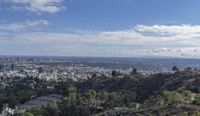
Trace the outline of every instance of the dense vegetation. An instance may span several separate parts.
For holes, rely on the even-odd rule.
[[[8,86],[1,90],[0,101],[1,104],[7,102],[8,102],[11,107],[19,103],[22,103],[31,98],[32,95],[36,95],[39,96],[45,94],[52,93],[61,94],[64,96],[63,100],[59,103],[52,103],[47,106],[36,107],[19,115],[22,116],[88,116],[93,115],[102,116],[107,115],[111,116],[124,115],[180,115],[199,115],[200,107],[200,72],[197,70],[192,70],[190,67],[183,71],[179,71],[177,68],[173,68],[174,73],[162,73],[145,76],[137,72],[136,68],[128,75],[126,75],[113,70],[112,77],[100,76],[95,75],[87,80],[79,82],[74,82],[69,80],[68,82],[47,82],[40,80],[30,79],[32,78],[20,80],[25,84]],[[30,84],[27,84],[30,80],[34,80],[36,82],[34,87],[29,88],[23,86],[30,86]],[[52,89],[47,89],[49,85]]]
[[[44,95],[53,92],[54,90],[50,88],[56,84],[55,82],[47,82],[47,81],[36,78],[31,77],[23,78],[16,77],[8,78],[0,77],[0,112],[4,104],[7,103],[9,107],[13,108],[18,104],[22,104],[28,100],[29,100],[34,97]]]

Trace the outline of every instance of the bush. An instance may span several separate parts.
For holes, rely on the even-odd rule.
[[[165,102],[167,105],[172,105],[182,103],[184,103],[184,97],[181,93],[174,91],[164,91],[163,94]]]
[[[199,94],[195,96],[194,100],[194,104],[200,105],[200,94]]]

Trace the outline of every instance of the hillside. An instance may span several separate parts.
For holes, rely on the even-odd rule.
[[[79,82],[61,82],[54,87],[56,92],[65,96],[62,102],[53,105],[55,109],[56,107],[57,114],[54,115],[63,116],[69,115],[80,116],[87,116],[91,115],[104,116],[115,116],[122,115],[126,116],[139,115],[158,115],[156,116],[165,115],[187,115],[194,114],[198,115],[200,108],[200,84],[199,86],[200,78],[200,74],[198,70],[186,69],[188,70],[173,72],[175,73],[162,73],[145,76],[138,73],[127,75],[119,74],[121,75],[115,75],[115,77],[97,76],[92,77],[87,80]],[[49,109],[48,107],[52,108],[50,104],[49,106],[45,107],[36,108],[27,112],[31,113],[34,115],[42,114],[45,115],[44,112],[48,113]],[[40,112],[42,108],[44,111]]]

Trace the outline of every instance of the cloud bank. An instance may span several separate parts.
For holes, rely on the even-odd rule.
[[[19,32],[25,30],[29,30],[34,28],[34,29],[38,28],[39,30],[39,27],[44,26],[46,26],[50,23],[46,20],[28,20],[24,22],[13,23],[7,24],[0,24],[0,31],[6,31]]]
[[[150,26],[146,25],[137,25],[131,29],[111,31],[87,31],[73,30],[73,32],[64,31],[60,32],[48,31],[33,31],[32,32],[32,28],[38,28],[41,26],[50,26],[48,21],[42,20],[36,21],[27,21],[23,23],[7,24],[0,24],[0,30],[6,31],[0,33],[0,54],[10,54],[33,55],[47,55],[70,56],[110,56],[133,57],[142,57],[149,56],[156,57],[160,56],[165,57],[177,57],[196,58],[200,58],[200,25],[154,25]],[[22,31],[16,33],[16,30],[22,30]],[[12,33],[6,32],[7,30],[12,31]],[[31,30],[24,32],[23,30]]]

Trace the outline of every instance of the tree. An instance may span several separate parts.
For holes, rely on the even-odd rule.
[[[31,113],[29,112],[26,112],[19,114],[19,116],[35,116]]]
[[[171,105],[180,103],[184,103],[184,98],[179,92],[173,91],[164,91],[163,94],[165,102],[167,105]]]
[[[56,103],[51,103],[49,104],[48,104],[46,108],[47,114],[47,116],[59,116],[60,112],[59,108]]]
[[[3,94],[0,94],[0,113],[2,111],[3,105],[6,98]]]
[[[200,94],[197,94],[195,97],[193,103],[194,101],[194,104],[200,105]]]
[[[65,92],[65,96],[66,96],[70,98],[70,102],[74,101],[76,99],[77,89],[74,85],[70,84],[68,85],[67,86]]]
[[[9,107],[16,108],[14,107],[20,103],[17,99],[16,96],[12,95],[8,97],[8,101]]]
[[[111,74],[113,78],[114,77],[121,76],[124,74],[119,71],[113,70]]]
[[[94,90],[90,90],[86,93],[86,97],[90,99],[90,98],[95,99],[96,97],[96,91]]]
[[[114,70],[112,72],[112,77],[116,77],[117,76],[117,72],[118,71]]]
[[[192,95],[191,91],[184,90],[186,91],[182,91],[181,93],[183,97],[185,103],[187,104],[191,103],[191,99]]]
[[[89,90],[89,91],[85,93],[85,97],[87,102],[89,102],[86,104],[91,105],[95,105],[96,103],[96,91],[94,90]]]
[[[114,92],[108,94],[108,99],[105,99],[107,100],[103,103],[103,107],[108,108],[113,108],[118,107],[122,105],[122,100],[121,96]]]
[[[67,91],[68,95],[70,93],[76,93],[77,91],[76,87],[74,85],[70,84],[67,86]]]
[[[96,72],[95,74],[94,72],[91,77],[94,78],[98,77],[97,76]]]
[[[41,67],[38,68],[38,73],[43,73],[44,71],[45,70]]]
[[[179,71],[178,67],[177,66],[173,66],[172,71],[176,71],[175,72]]]
[[[43,106],[37,106],[39,107],[35,107],[30,110],[26,111],[31,113],[35,116],[45,116],[47,113],[47,111],[45,107]]]
[[[88,109],[88,106],[87,108],[83,101],[78,101],[82,99],[80,98],[79,98],[74,101],[70,102],[70,100],[68,99],[64,99],[59,105],[60,110],[61,112],[60,116],[88,116],[92,115],[90,113],[90,109]]]
[[[134,75],[138,74],[137,69],[136,68],[132,68],[132,72],[131,70],[130,75]]]
[[[190,67],[185,68],[186,71],[192,71],[192,68]]]

